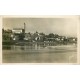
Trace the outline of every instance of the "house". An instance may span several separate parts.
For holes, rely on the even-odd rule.
[[[11,35],[14,41],[15,40],[23,40],[25,35],[24,31],[25,32],[26,31],[22,28],[13,28],[12,31],[12,35]]]
[[[25,33],[25,35],[24,40],[29,41],[33,40],[32,39],[32,34],[30,33]]]

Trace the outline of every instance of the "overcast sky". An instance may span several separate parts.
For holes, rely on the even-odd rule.
[[[77,36],[77,20],[74,18],[3,18],[3,28],[6,29],[21,28],[25,27],[24,26],[24,23],[26,23],[26,32],[30,32],[33,33],[37,31],[40,32],[42,32],[46,34],[52,33],[61,35],[66,36]]]

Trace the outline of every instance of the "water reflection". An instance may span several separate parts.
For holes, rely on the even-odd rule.
[[[59,45],[51,44],[45,44],[33,43],[35,44],[31,44],[21,45],[3,45],[3,50],[24,50],[22,51],[26,50],[24,51],[29,50],[42,50],[46,48],[50,49],[54,47],[52,46],[64,46],[62,47],[67,46],[69,47],[70,45],[74,47],[75,46],[76,48],[76,43],[75,45],[73,44],[67,45],[57,44]]]
[[[42,49],[46,47],[45,44],[30,44],[28,45],[3,45],[3,50],[7,49],[8,50],[38,50]]]

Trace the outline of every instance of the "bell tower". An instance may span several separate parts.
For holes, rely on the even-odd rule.
[[[24,22],[24,32],[25,34],[26,25]]]

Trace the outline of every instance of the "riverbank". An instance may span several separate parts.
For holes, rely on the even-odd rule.
[[[61,45],[74,44],[78,44],[75,42],[70,42],[62,41],[64,42],[58,41],[50,41],[38,42],[37,41],[33,42],[21,41],[15,41],[11,40],[13,41],[9,40],[11,41],[7,40],[6,41],[2,41],[2,45],[21,45],[34,44],[40,44],[44,45],[45,43],[45,45],[49,44],[52,45],[50,44],[55,45]]]

